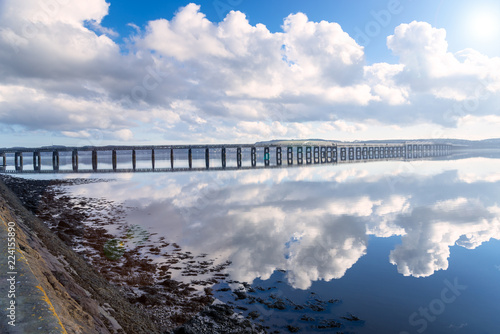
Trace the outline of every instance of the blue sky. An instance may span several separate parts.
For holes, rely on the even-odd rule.
[[[361,44],[366,47],[367,60],[374,62],[386,61],[394,58],[386,46],[386,37],[393,33],[395,27],[404,22],[423,21],[431,23],[434,27],[446,29],[451,51],[457,51],[467,48],[473,48],[490,56],[500,56],[500,45],[492,38],[484,41],[476,36],[469,25],[474,23],[476,13],[487,11],[500,16],[500,5],[497,1],[487,0],[472,1],[462,0],[418,0],[382,1],[322,0],[306,1],[296,0],[284,1],[246,0],[209,0],[196,2],[209,20],[213,22],[221,22],[230,10],[243,11],[251,24],[263,23],[272,32],[282,31],[283,19],[291,13],[303,12],[313,21],[319,22],[323,20],[339,23],[345,31],[355,38],[361,36],[360,31],[366,35],[366,29],[380,28],[380,32]],[[126,24],[133,23],[143,27],[147,21],[161,18],[171,19],[180,7],[186,6],[191,1],[161,1],[149,0],[139,1],[122,1],[111,2],[109,15],[104,18],[103,25],[111,27],[121,34],[119,39],[125,37],[133,30]],[[389,6],[394,6],[390,16],[384,16],[383,12],[389,9]],[[499,32],[496,26],[497,38]]]
[[[395,0],[377,1],[327,0],[305,1],[220,0],[200,1],[135,1],[91,0],[84,2],[68,0],[0,0],[0,146],[65,144],[76,145],[123,143],[165,143],[250,142],[269,139],[314,138],[349,140],[403,138],[464,138],[477,139],[495,137],[500,124],[500,43],[500,3],[491,0],[465,1]]]

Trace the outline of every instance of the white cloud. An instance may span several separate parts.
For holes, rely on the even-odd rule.
[[[402,239],[402,244],[397,246],[390,254],[391,263],[397,265],[398,272],[406,276],[427,277],[439,270],[446,270],[449,264],[448,259],[450,255],[450,247],[456,244],[466,248],[472,249],[493,238],[500,239],[500,222],[498,214],[498,207],[487,208],[478,201],[464,198],[457,198],[438,202],[431,207],[421,208],[416,208],[402,219],[402,226],[406,232]]]
[[[49,2],[4,0],[0,21],[0,122],[6,126],[22,126],[28,134],[35,129],[51,131],[55,133],[106,130],[109,140],[114,140],[116,131],[128,129],[139,139],[154,133],[158,139],[165,135],[169,140],[221,142],[229,140],[252,141],[274,138],[320,137],[324,138],[360,136],[367,132],[367,119],[389,129],[395,124],[403,130],[416,124],[458,126],[457,135],[465,133],[467,117],[499,117],[500,87],[500,58],[491,58],[469,49],[452,54],[448,49],[445,31],[424,22],[413,22],[398,26],[393,35],[388,37],[387,45],[400,60],[398,64],[366,64],[363,48],[335,22],[313,22],[303,13],[289,14],[283,21],[282,32],[271,32],[262,24],[251,25],[243,13],[231,10],[221,22],[210,22],[195,3],[180,8],[171,20],[160,18],[150,21],[144,29],[132,24],[134,35],[124,37],[128,44],[118,45],[108,36],[117,37],[112,29],[101,25],[110,5],[103,0],[76,2],[61,0]]]
[[[115,136],[122,141],[130,141],[133,137],[133,132],[129,129],[122,129],[115,132]]]

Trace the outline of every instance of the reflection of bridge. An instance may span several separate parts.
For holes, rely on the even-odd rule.
[[[451,153],[452,145],[439,143],[423,142],[379,143],[375,144],[347,143],[330,144],[322,146],[318,145],[310,145],[305,143],[299,145],[261,144],[200,145],[136,146],[75,147],[57,147],[0,149],[0,172],[11,173],[50,173],[103,172],[134,172],[222,170],[262,168],[277,168],[285,166],[358,162],[363,162],[379,160],[409,160],[445,156]],[[81,168],[83,154],[88,158],[88,162],[91,168]],[[149,166],[141,169],[137,165],[138,160],[143,161],[147,159]],[[68,169],[61,168],[61,159],[63,155],[68,161]],[[168,167],[158,167],[158,161],[169,161]],[[204,162],[202,167],[193,166],[193,160]],[[109,168],[99,169],[99,162],[109,165]],[[124,162],[129,165],[123,168],[118,168],[118,161],[122,166]],[[158,152],[162,152],[164,159],[159,156]],[[25,159],[26,154],[33,156]],[[71,164],[69,164],[69,156],[71,156]],[[42,165],[42,161],[50,162]],[[9,170],[9,166],[15,167]],[[198,154],[193,158],[194,153]],[[8,164],[9,159],[12,163]]]

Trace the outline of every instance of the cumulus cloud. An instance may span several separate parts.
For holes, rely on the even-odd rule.
[[[480,99],[489,100],[494,94],[497,101],[500,64],[500,58],[489,58],[476,51],[468,49],[454,54],[448,51],[448,44],[446,40],[446,30],[438,29],[425,22],[413,22],[407,24],[402,24],[395,29],[395,33],[387,38],[387,45],[395,55],[399,56],[400,62],[404,67],[399,77],[398,83],[408,85],[414,94],[425,93],[437,99],[445,99],[453,101],[464,101],[463,113],[483,114],[488,111],[491,101],[483,101],[483,108],[473,108],[467,105],[467,101]]]
[[[294,288],[307,289],[314,281],[340,279],[369,249],[369,237],[373,235],[379,238],[401,236],[401,242],[388,255],[388,260],[397,267],[399,273],[406,276],[424,277],[448,268],[450,247],[456,246],[473,249],[493,238],[500,239],[500,213],[497,181],[486,182],[482,180],[484,161],[476,158],[471,165],[470,161],[438,162],[437,167],[420,169],[414,173],[404,175],[404,181],[394,188],[388,186],[386,177],[394,174],[395,165],[360,164],[355,167],[351,164],[326,167],[239,171],[232,173],[212,173],[159,175],[153,179],[138,174],[113,182],[82,185],[73,189],[77,195],[86,196],[91,193],[134,208],[127,218],[129,224],[139,224],[195,253],[215,254],[220,261],[230,260],[234,263],[229,268],[233,279],[250,282],[259,277],[266,280],[277,268],[287,270],[287,280]],[[456,177],[469,170],[476,171],[478,177],[463,180]],[[494,164],[492,170],[499,167]]]
[[[270,32],[264,24],[251,25],[243,12],[232,11],[220,22],[211,22],[200,10],[200,5],[190,4],[179,9],[171,20],[160,18],[150,21],[143,28],[131,23],[135,30],[131,36],[123,36],[127,42],[119,45],[109,37],[117,37],[113,30],[101,24],[111,5],[103,0],[42,2],[35,0],[23,1],[7,0],[2,3],[0,25],[0,123],[9,126],[20,126],[29,132],[36,128],[71,137],[76,133],[103,130],[114,140],[116,131],[127,131],[191,141],[229,140],[252,141],[271,138],[311,136],[320,123],[327,122],[316,132],[329,139],[333,133],[363,133],[367,119],[383,124],[403,126],[417,122],[456,126],[468,115],[488,117],[497,116],[500,90],[500,58],[489,58],[473,50],[466,50],[453,54],[448,51],[445,32],[423,21],[399,25],[387,42],[388,47],[400,60],[399,64],[366,64],[364,49],[335,22],[313,22],[304,13],[293,13],[283,19],[282,31]]]
[[[493,238],[500,239],[500,222],[498,214],[498,207],[487,208],[480,201],[463,198],[457,198],[439,202],[429,207],[415,208],[410,214],[399,218],[406,233],[402,238],[402,244],[397,246],[390,254],[390,260],[392,264],[397,265],[398,272],[406,276],[425,277],[432,275],[435,271],[448,269],[448,259],[450,255],[450,247],[456,244],[466,248],[472,249]]]

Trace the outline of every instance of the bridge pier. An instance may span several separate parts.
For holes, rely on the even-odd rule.
[[[326,163],[328,159],[327,158],[328,153],[327,152],[327,147],[322,146],[321,148],[320,146],[320,160],[322,164]]]
[[[257,148],[253,147],[251,149],[251,166],[254,167],[256,166],[256,149]]]
[[[346,161],[347,159],[347,151],[346,147],[341,147],[340,150],[340,155],[341,161]]]
[[[237,159],[237,167],[240,168],[241,168],[242,164],[242,151],[241,147],[237,147],[236,157]]]
[[[312,148],[310,146],[306,146],[306,164],[311,164],[312,162]]]
[[[355,159],[354,153],[354,149],[353,147],[349,147],[349,151],[348,149],[349,155],[349,160],[351,160],[351,161]]]
[[[98,157],[97,150],[93,150],[92,153],[92,168],[94,172],[97,172],[98,168]]]
[[[171,169],[174,169],[174,152],[172,147],[170,150],[170,155]]]
[[[60,163],[59,156],[59,152],[57,151],[53,151],[52,159],[53,169],[55,171],[59,171]]]
[[[77,151],[76,149],[72,151],[72,170],[75,172],[79,171],[78,170],[78,149]]]
[[[192,150],[190,147],[188,150],[188,161],[189,169],[192,169]]]
[[[33,167],[34,171],[40,171],[41,169],[41,153],[39,152],[33,152]]]
[[[116,150],[112,150],[112,167],[113,171],[115,171],[116,173],[117,167],[117,154]]]
[[[288,165],[293,165],[293,147],[287,147],[287,159]]]
[[[206,169],[209,169],[210,164],[209,159],[210,155],[208,146],[205,150],[205,159]]]
[[[22,171],[23,169],[23,156],[22,152],[15,152],[15,170],[18,171]]]
[[[221,158],[222,168],[226,168],[226,149],[227,148],[223,147],[221,149]]]
[[[155,151],[156,150],[152,149],[151,154],[151,160],[152,168],[154,171],[155,167]]]
[[[269,147],[264,147],[264,164],[265,166],[269,166],[270,162],[270,152]]]
[[[276,162],[277,166],[281,166],[282,164],[282,149],[279,145],[277,148],[276,146]]]
[[[327,148],[326,146],[326,163],[332,163],[333,159],[333,154],[332,150],[333,148],[332,146],[328,146]]]
[[[303,164],[303,147],[299,146],[301,147],[297,147],[297,163],[299,164]]]
[[[134,172],[136,169],[136,150],[133,149],[132,152],[132,168]]]

